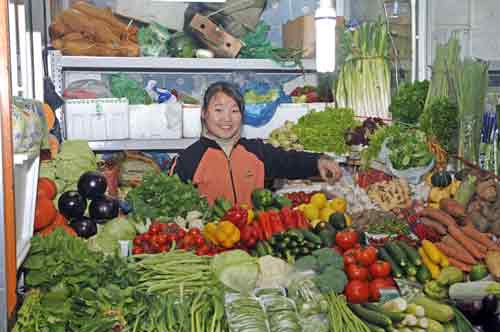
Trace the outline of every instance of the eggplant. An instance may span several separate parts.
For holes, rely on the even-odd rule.
[[[483,331],[486,332],[496,332],[500,331],[500,313],[495,313],[494,315],[488,318],[483,322],[482,327]]]
[[[82,174],[79,179],[77,185],[78,191],[83,197],[91,200],[103,196],[106,191],[107,187],[107,182],[105,177],[101,173],[94,171],[89,171]]]
[[[474,302],[462,303],[458,304],[457,306],[458,308],[464,315],[473,325],[480,324],[482,323],[482,318],[483,320],[482,313],[482,301],[472,301]]]
[[[119,210],[119,204],[117,200],[109,197],[100,197],[91,201],[89,208],[89,214],[90,218],[98,220],[102,220],[106,221],[117,217]]]
[[[492,316],[496,313],[498,305],[498,300],[497,296],[493,294],[489,294],[482,299],[482,305],[481,314],[484,319],[485,319]]]
[[[91,237],[97,233],[97,226],[95,221],[86,217],[80,217],[82,218],[75,219],[70,222],[70,227],[72,227],[75,231],[79,237],[87,238]]]
[[[83,196],[77,191],[67,191],[60,196],[58,200],[58,208],[61,214],[68,219],[73,219],[82,217],[87,207],[87,202]]]

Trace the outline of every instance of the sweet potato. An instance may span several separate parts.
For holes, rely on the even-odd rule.
[[[451,216],[445,212],[439,209],[431,208],[425,208],[420,212],[420,216],[430,218],[438,222],[447,227],[452,226],[457,226],[455,219]]]
[[[454,256],[452,257],[458,258],[462,261],[468,264],[476,264],[477,260],[456,240],[452,237],[452,236],[448,235],[444,237],[443,236],[442,241],[443,243],[453,249],[460,256]]]
[[[83,33],[77,32],[71,32],[66,34],[62,37],[63,42],[64,41],[79,40],[86,38],[81,34]]]
[[[446,229],[443,225],[438,222],[426,217],[421,217],[420,220],[423,224],[434,229],[439,235],[443,235],[447,234]]]
[[[119,51],[121,56],[130,57],[136,57],[140,56],[140,48],[137,44],[130,41],[123,40],[120,42]]]
[[[436,242],[435,244],[438,249],[449,259],[452,258],[461,262],[465,264],[470,265],[473,260],[469,260],[467,256],[462,255],[457,248],[454,247],[446,244],[442,242]]]
[[[500,278],[500,252],[498,251],[488,251],[485,260],[488,269],[494,278],[497,280]]]
[[[485,246],[486,246],[487,249],[492,250],[498,250],[500,249],[494,241],[487,235],[477,230],[473,227],[469,226],[464,226],[466,227],[462,227],[462,231],[468,236],[478,242]]]
[[[471,270],[471,266],[461,261],[451,257],[448,257],[448,260],[451,265],[456,267],[461,270],[465,272],[470,272]]]
[[[445,198],[440,200],[439,205],[442,210],[454,217],[461,218],[465,216],[466,214],[466,210],[465,206],[464,206],[455,200],[450,198]]]
[[[497,190],[495,182],[492,178],[488,180],[483,182],[479,182],[476,187],[476,191],[479,197],[483,200],[490,202],[495,202],[497,197]]]
[[[63,11],[61,15],[65,25],[70,26],[73,32],[80,32],[85,35],[90,36],[98,42],[107,43],[119,43],[119,37],[114,34],[109,27],[105,22],[91,17],[75,9],[71,8],[70,9]]]
[[[486,253],[480,250],[476,245],[473,240],[465,235],[461,230],[461,229],[455,226],[448,227],[448,229],[450,235],[462,245],[471,255],[477,259],[481,260],[482,258],[483,260],[486,255]]]

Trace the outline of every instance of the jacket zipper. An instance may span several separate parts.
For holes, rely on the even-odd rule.
[[[230,175],[231,184],[233,192],[234,203],[236,206],[237,202],[237,197],[236,190],[235,188],[233,175],[231,163],[231,160],[232,150],[228,158],[227,156],[226,158],[228,162],[229,171]]]

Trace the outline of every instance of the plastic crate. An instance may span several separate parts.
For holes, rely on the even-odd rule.
[[[129,138],[129,125],[128,102],[126,98],[101,98],[99,99],[71,99],[66,101],[65,108],[66,135],[68,139],[103,140],[108,140],[125,139]]]
[[[182,123],[182,103],[168,103],[145,105],[129,105],[129,131],[131,139],[177,139],[182,138],[182,132],[183,128]]]
[[[201,120],[201,105],[183,105],[183,137],[188,138],[196,138],[201,136],[202,127]]]

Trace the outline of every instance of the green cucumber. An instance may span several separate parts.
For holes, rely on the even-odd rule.
[[[408,261],[407,257],[406,259],[406,255],[399,247],[395,242],[394,242],[389,241],[384,244],[384,247],[390,255],[399,266],[404,267],[407,265]]]
[[[266,250],[267,255],[273,255],[273,249],[269,242],[265,241],[262,241],[264,246]]]
[[[298,230],[300,229],[290,229],[285,233],[289,236],[297,241],[303,241],[304,239],[304,235]]]
[[[417,250],[404,241],[398,241],[397,243],[399,247],[403,250],[411,263],[416,266],[421,266],[422,264],[420,257]]]
[[[367,304],[363,304],[363,306],[370,310],[376,311],[381,313],[390,318],[393,323],[398,323],[404,320],[404,319],[406,315],[405,313],[398,312],[394,312],[387,310],[386,310],[381,306],[371,303],[365,303]]]
[[[321,244],[323,243],[320,237],[317,235],[313,233],[308,230],[304,229],[300,229],[299,231],[303,234],[305,240],[317,244]]]
[[[289,242],[287,246],[289,248],[295,248],[299,246],[299,243],[296,241],[293,240]]]
[[[258,241],[255,250],[256,248],[257,255],[260,257],[266,256],[267,254],[267,250],[264,244],[263,245],[263,241]]]
[[[401,269],[398,264],[397,264],[383,247],[382,247],[378,249],[379,257],[381,259],[390,263],[391,265],[392,275],[396,278],[400,278],[404,275]]]
[[[384,328],[392,326],[392,322],[389,317],[377,311],[371,310],[365,308],[359,304],[349,304],[349,308],[360,318],[365,321],[371,324],[379,326]]]
[[[417,267],[412,264],[408,261],[408,263],[404,268],[404,270],[407,276],[416,277],[418,269],[417,268]]]

